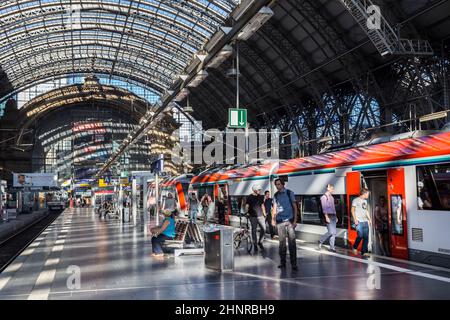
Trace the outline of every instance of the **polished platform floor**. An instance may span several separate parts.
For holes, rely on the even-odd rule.
[[[117,220],[99,219],[91,209],[68,209],[0,275],[0,299],[208,299],[352,299],[450,299],[450,269],[379,257],[362,258],[342,249],[335,254],[325,250],[317,251],[314,244],[297,242],[299,271],[295,272],[288,267],[285,271],[278,270],[278,242],[270,240],[265,242],[266,251],[250,255],[243,251],[235,254],[235,271],[221,273],[204,268],[204,256],[183,256],[174,258],[172,254],[162,260],[151,257],[151,243],[147,231],[149,226],[139,221],[124,224]]]

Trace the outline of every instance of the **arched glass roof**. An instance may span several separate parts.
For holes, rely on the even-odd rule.
[[[15,89],[22,88],[51,77],[94,72],[131,80],[152,88],[161,93],[172,84],[174,78],[179,75],[194,55],[228,17],[239,1],[235,0],[218,0],[214,1],[200,0],[167,0],[163,1],[145,0],[75,0],[68,1],[55,0],[0,0],[0,66]]]

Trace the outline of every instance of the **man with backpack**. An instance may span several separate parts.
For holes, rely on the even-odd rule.
[[[295,230],[298,212],[298,207],[295,200],[294,192],[285,188],[285,183],[280,179],[275,179],[275,185],[278,191],[274,194],[272,224],[276,225],[279,238],[279,245],[280,265],[277,267],[282,269],[286,268],[286,255],[287,251],[286,244],[286,239],[287,237],[292,271],[298,271],[297,262],[297,250],[296,245]]]

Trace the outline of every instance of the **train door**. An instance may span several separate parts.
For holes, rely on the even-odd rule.
[[[392,256],[397,258],[408,259],[407,217],[406,209],[405,186],[404,168],[388,169],[387,172],[387,186],[389,225],[391,249]]]
[[[376,254],[383,254],[397,258],[408,259],[408,244],[406,222],[405,189],[404,168],[397,168],[376,172],[349,172],[346,176],[346,186],[348,209],[348,238],[351,243],[355,241],[357,234],[354,227],[353,218],[351,214],[351,204],[354,198],[358,196],[361,188],[365,187],[369,189],[370,195],[368,202],[369,206],[369,211],[372,217],[372,230],[371,234],[372,252]],[[383,227],[383,221],[377,221],[375,218],[377,204],[380,208],[383,200],[379,197],[384,197],[386,209],[382,210],[381,214],[387,214],[387,218],[383,219],[387,226]],[[380,232],[383,236],[383,242],[380,241]],[[381,249],[382,244],[385,246]]]
[[[371,191],[368,201],[368,209],[371,215],[372,224],[370,229],[369,240],[369,247],[371,247],[373,253],[379,255],[390,256],[390,244],[388,226],[389,226],[387,194],[387,175],[385,170],[380,172],[371,172],[363,173],[362,183],[364,187]]]
[[[353,199],[359,196],[360,191],[361,187],[361,172],[347,172],[346,177],[346,188],[348,215],[348,239],[352,245],[355,241],[357,236],[356,228],[354,227],[354,223],[353,218],[351,212],[351,206]]]
[[[180,216],[183,217],[187,215],[187,201],[188,197],[187,190],[189,185],[185,183],[181,182],[176,182],[175,186],[174,187],[177,200],[177,208],[180,212]]]

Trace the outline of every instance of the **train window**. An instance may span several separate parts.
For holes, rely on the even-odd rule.
[[[441,164],[439,165],[417,166],[417,194],[418,196],[417,201],[418,209],[423,210],[450,210],[450,164]]]
[[[298,221],[305,224],[321,225],[325,222],[322,222],[319,212],[320,208],[320,199],[322,195],[313,195],[309,196],[301,196],[301,219]],[[335,203],[336,214],[338,219],[337,228],[347,228],[347,212],[346,195],[333,195]]]
[[[322,222],[319,215],[319,211],[320,195],[315,195],[311,196],[307,195],[309,196],[302,196],[302,199],[301,204],[302,202],[301,211],[301,217],[300,222],[304,224],[311,224],[320,225],[323,223]]]
[[[231,210],[231,215],[239,215],[243,213],[243,206],[242,201],[243,203],[244,197],[242,196],[230,196]]]
[[[189,184],[190,183],[181,183],[182,188],[183,192],[186,197],[188,196]]]
[[[338,220],[337,227],[340,228],[347,228],[347,219],[348,221],[347,212],[347,208],[346,195],[333,195],[335,199],[335,205],[336,213]]]
[[[403,213],[402,196],[400,195],[391,195],[391,207],[392,229],[392,234],[397,235],[403,235]]]
[[[198,195],[200,200],[205,194],[206,193],[208,193],[209,196],[211,196],[211,198],[214,198],[214,187],[212,186],[202,186],[198,188]]]

